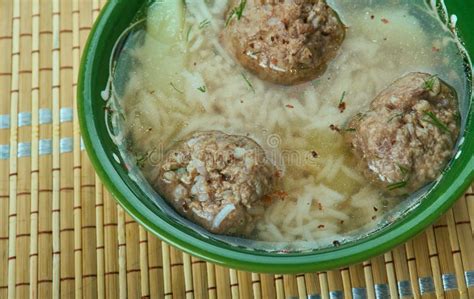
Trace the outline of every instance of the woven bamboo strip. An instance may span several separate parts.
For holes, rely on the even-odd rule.
[[[2,0],[0,3],[1,8],[0,11],[0,52],[8,59],[1,59],[0,62],[0,77],[0,92],[6,100],[0,106],[0,114],[5,115],[10,115],[10,103],[9,98],[11,94],[11,88],[12,84],[11,80],[12,64],[12,60],[7,58],[12,56],[12,13],[12,0]],[[9,243],[9,177],[9,159],[4,159],[0,161],[0,298],[6,298],[8,297]],[[10,139],[9,129],[0,129],[0,144],[8,144]]]
[[[367,297],[368,299],[372,299],[376,298],[375,295],[374,281],[373,274],[372,265],[370,261],[366,261],[362,263],[363,267],[365,281],[367,293]]]
[[[31,148],[25,156],[19,146],[19,151],[20,155],[17,160],[17,187],[16,202],[17,208],[16,265],[16,296],[20,298],[25,298],[29,296],[29,269],[30,231],[30,222],[31,216],[30,211],[31,205],[30,201],[31,195]],[[19,90],[18,113],[31,112],[31,81],[32,63],[31,59],[32,41],[32,34],[31,1],[20,1],[20,52],[19,75]],[[18,144],[31,144],[31,127],[22,125],[18,123]]]
[[[231,298],[230,286],[230,282],[229,269],[219,266],[216,265],[215,268],[216,285],[217,289],[217,298]]]
[[[208,279],[208,296],[210,299],[214,299],[217,298],[216,276],[215,272],[215,268],[214,264],[208,263],[206,263],[206,271]]]
[[[435,298],[435,293],[433,275],[431,268],[430,260],[427,241],[427,234],[421,234],[412,241],[413,247],[414,255],[416,259],[416,266],[417,274],[416,272],[418,287],[420,294],[425,298]]]
[[[117,207],[117,226],[118,248],[118,256],[119,278],[119,297],[117,298],[123,299],[127,298],[127,279],[126,256],[126,247],[125,216],[125,212],[121,207]]]
[[[97,270],[97,298],[101,299],[105,298],[105,257],[104,253],[105,249],[104,232],[104,209],[103,192],[103,188],[97,175],[95,179],[96,181],[95,195],[96,203],[95,213],[96,219],[96,248]]]
[[[439,258],[440,266],[442,276],[446,277],[448,275],[455,275],[454,262],[452,258],[451,249],[449,242],[449,234],[445,215],[440,220],[436,222],[433,226],[435,237],[436,244]],[[443,278],[443,287],[445,294],[445,298],[459,298],[459,294],[457,290],[457,286],[455,284],[452,289],[450,288],[446,288],[446,279]]]
[[[81,212],[82,214],[81,195],[81,172],[80,139],[78,128],[78,123],[76,107],[77,79],[79,63],[78,60],[80,43],[78,30],[79,26],[79,20],[78,1],[72,1],[71,14],[70,14],[72,22],[72,52],[73,88],[72,97],[74,98],[73,107],[74,111],[73,116],[73,163],[74,185],[74,233],[75,255],[75,294],[77,298],[82,297],[82,247],[81,229],[82,225]],[[64,14],[68,16],[69,18],[69,14]]]
[[[52,215],[53,247],[53,298],[56,299],[60,297],[61,260],[60,259],[61,248],[60,231],[60,172],[59,131],[59,71],[59,42],[60,20],[59,15],[60,13],[59,0],[53,0],[52,15],[52,30],[53,34],[52,45],[52,108],[53,119],[52,128],[53,133],[52,140],[52,171],[53,177],[52,179],[53,185]],[[63,261],[67,266],[67,261],[63,257]]]
[[[458,201],[455,205],[453,209],[455,221],[456,229],[459,240],[460,249],[462,257],[463,267],[464,272],[463,275],[466,279],[466,281],[474,269],[474,256],[472,253],[472,248],[474,248],[474,241],[473,236],[470,229],[470,221],[467,206],[467,197],[470,195],[465,195],[465,197]],[[469,284],[467,289],[469,297],[474,298],[474,289],[471,281],[469,278]]]
[[[451,253],[454,261],[454,265],[458,290],[461,298],[468,298],[466,283],[464,279],[464,274],[461,254],[459,242],[456,230],[456,226],[453,211],[451,208],[445,215],[448,228],[449,237]]]
[[[161,243],[162,251],[162,264],[163,270],[164,298],[166,299],[170,299],[173,297],[171,281],[170,248],[170,247],[167,243],[163,242]]]
[[[275,279],[273,276],[266,274],[261,274],[260,276],[261,288],[262,298],[275,298],[276,296],[276,284]]]
[[[364,273],[365,267],[361,264],[360,264],[349,267],[349,270],[350,276],[347,277],[349,289],[350,297],[349,295],[345,298],[351,298],[353,297],[358,298],[359,294],[365,294],[365,296],[369,297],[367,292],[368,286],[366,285],[366,281]],[[346,286],[344,288],[346,291]],[[343,275],[343,279],[344,281],[344,277]],[[372,284],[369,285],[372,286]],[[359,295],[362,296],[364,295]]]
[[[24,156],[19,146],[19,151],[20,155],[17,160],[18,166],[16,205],[17,212],[16,261],[16,296],[20,298],[25,298],[29,296],[29,263],[30,240],[31,199],[31,148]],[[20,8],[21,19],[20,20],[20,51],[19,76],[19,92],[18,113],[31,112],[31,95],[32,57],[31,53],[32,49],[32,33],[31,2],[22,1]],[[31,144],[31,127],[18,123],[18,143]],[[18,119],[21,123],[21,118]]]
[[[207,282],[206,264],[205,262],[194,257],[191,257],[192,268],[193,288],[193,294],[195,299],[200,299],[208,297]]]
[[[8,217],[9,221],[8,244],[8,298],[12,299],[16,297],[16,248],[16,241],[17,209],[16,205],[17,185],[17,144],[18,140],[17,129],[17,119],[19,95],[19,71],[20,49],[20,2],[15,0],[13,4],[12,47],[11,79],[10,98],[10,118],[11,124],[9,145],[10,143],[9,176],[9,210]]]
[[[191,256],[189,254],[183,253],[183,257],[184,275],[185,290],[186,298],[190,299],[194,298],[194,289],[193,285],[192,268]]]
[[[238,276],[237,271],[233,269],[229,269],[229,281],[230,285],[229,286],[231,294],[231,298],[234,299],[239,298],[239,287]]]
[[[150,288],[150,298],[164,298],[163,270],[163,266],[161,241],[150,233],[148,233],[148,256],[149,266]],[[204,270],[204,274],[200,276],[196,276],[195,265],[195,261],[193,257],[192,261],[193,265],[193,282],[199,291],[194,294],[207,294],[207,290],[205,287],[207,284],[205,278],[205,267]],[[198,280],[198,278],[204,276],[204,280]],[[204,298],[204,296],[198,297],[196,296],[197,299]]]
[[[388,280],[385,266],[385,262],[383,256],[379,256],[370,260],[370,265],[372,271],[373,283],[374,291],[376,295],[380,292],[381,292],[386,288],[384,287],[388,287]]]
[[[276,298],[284,298],[285,294],[283,276],[281,275],[275,275],[274,279],[275,287]]]
[[[307,296],[307,292],[305,282],[305,278],[304,274],[298,274],[300,275],[296,275],[296,279],[297,285],[298,294],[299,298],[306,298]]]
[[[330,294],[337,294],[339,295],[342,291],[343,293],[343,285],[342,281],[341,272],[338,270],[333,270],[327,272],[328,285]]]
[[[298,289],[297,285],[296,276],[294,275],[283,275],[283,283],[285,298],[289,298],[298,297]]]
[[[240,298],[252,298],[259,297],[261,296],[260,292],[259,277],[255,277],[255,283],[254,282],[253,278],[251,273],[242,271],[237,271],[238,289],[238,293],[240,296]],[[258,287],[258,291],[254,290]],[[257,293],[258,294],[253,295],[253,293]],[[254,289],[254,284],[255,284],[255,288]]]
[[[109,193],[105,191],[104,198],[104,252],[105,260],[104,258],[105,266],[105,290],[107,298],[119,298],[119,277],[118,254],[118,247],[117,228],[118,224],[117,215],[117,207],[115,202]]]
[[[105,298],[105,271],[104,264],[105,266],[104,253],[104,233],[103,226],[104,222],[103,215],[103,187],[97,175],[95,177],[95,196],[96,238],[96,272],[97,282],[96,280],[97,289],[96,294],[98,299]],[[73,45],[79,45],[79,31],[80,23],[79,25],[78,1],[73,1],[73,19],[76,26],[77,30],[74,30]],[[78,146],[80,151],[80,139],[79,124],[77,120],[77,110],[74,115],[75,119],[74,124],[74,137],[75,153]],[[95,20],[98,16],[100,9],[100,4],[98,0],[94,0],[92,3],[92,19]],[[79,48],[73,48],[73,53],[77,52],[77,54],[73,55],[74,59],[74,66],[79,66],[79,59],[80,53]],[[147,263],[141,267],[142,271],[148,271]],[[75,68],[75,79],[78,75],[78,69]],[[76,88],[73,96],[77,95]],[[74,108],[76,109],[77,105],[75,103]],[[89,214],[94,211],[88,211]]]
[[[407,260],[407,256],[405,251],[405,247],[403,245],[397,247],[392,251],[393,263],[395,269],[397,285],[398,289],[399,297],[404,298],[409,298],[413,297],[412,285],[411,284]]]
[[[58,45],[59,60],[52,65],[59,63],[60,84],[59,95],[60,110],[54,110],[53,113],[60,112],[59,125],[59,130],[61,141],[59,146],[61,175],[60,180],[60,208],[61,268],[61,296],[71,296],[82,297],[82,284],[81,280],[82,274],[82,251],[80,233],[77,229],[80,225],[80,208],[76,207],[75,191],[74,162],[74,157],[72,152],[68,148],[64,146],[64,141],[69,139],[72,135],[72,123],[68,121],[62,121],[63,109],[72,107],[73,101],[73,91],[72,56],[70,51],[72,43],[72,30],[71,5],[67,0],[61,0],[59,4],[60,8],[59,19],[59,36]]]
[[[305,283],[308,296],[315,296],[320,294],[321,293],[318,279],[317,274],[313,273],[309,273],[305,274]]]
[[[138,225],[132,220],[130,216],[126,215],[125,220],[126,244],[126,271],[127,291],[128,293],[127,298],[136,298],[140,297],[140,270],[139,241],[139,232]]]
[[[439,258],[438,251],[434,234],[433,226],[430,226],[426,231],[426,238],[428,246],[428,252],[429,254],[432,273],[433,275],[436,297],[439,298],[444,296],[444,292],[441,279],[441,271]]]
[[[466,199],[468,210],[469,215],[469,219],[474,219],[474,201],[473,190],[474,188],[472,184],[471,187],[467,190],[466,195]],[[474,235],[474,221],[470,221],[471,230]]]
[[[184,298],[185,295],[184,272],[183,267],[183,263],[182,252],[173,247],[170,247],[170,261],[171,277],[172,293],[175,298]]]
[[[420,293],[417,277],[416,257],[413,245],[413,241],[411,240],[405,244],[406,260],[408,268],[409,281],[410,281],[411,286],[414,298],[420,298],[421,294]]]
[[[340,273],[342,281],[344,298],[348,298],[351,299],[352,297],[352,291],[351,293],[352,288],[352,284],[350,280],[350,273],[349,268],[342,268],[344,269],[340,269]]]
[[[97,282],[96,261],[96,249],[95,236],[96,226],[94,212],[95,214],[95,180],[94,171],[85,151],[80,151],[80,140],[78,135],[74,135],[77,136],[74,140],[75,144],[76,159],[79,167],[75,169],[77,175],[80,173],[80,181],[76,179],[76,185],[80,186],[80,193],[78,193],[79,200],[77,204],[81,204],[81,209],[75,208],[82,212],[82,217],[81,236],[83,240],[91,240],[83,244],[82,243],[83,273],[82,281],[85,295],[88,297],[88,293],[94,296]],[[89,0],[87,1],[79,1],[79,34],[80,48],[83,49],[87,40],[93,19],[92,18],[92,2]]]
[[[39,160],[39,207],[38,240],[38,298],[52,298],[53,259],[52,236],[52,219],[51,215],[52,207],[52,159],[51,155],[40,155]],[[43,109],[52,109],[52,54],[52,3],[48,0],[40,0],[40,57],[40,71],[39,106]],[[39,138],[45,140],[51,140],[52,136],[52,128],[51,124],[42,124],[40,127]]]
[[[320,294],[322,299],[329,299],[329,292],[328,277],[327,272],[319,272],[318,274],[318,278],[320,285]]]
[[[146,298],[150,296],[149,278],[148,247],[148,238],[147,233],[144,228],[140,226],[139,229],[139,233],[140,255],[140,267],[139,265],[140,270],[141,292],[141,297]],[[191,279],[191,286],[192,284],[192,277]]]
[[[256,273],[251,273],[251,280],[252,286],[253,296],[255,299],[259,299],[262,298],[261,285],[261,281],[260,274]],[[252,297],[251,294],[250,297]]]
[[[398,297],[397,285],[396,274],[394,265],[392,252],[389,252],[384,254],[385,265],[388,283],[390,295],[393,299]]]
[[[31,106],[32,114],[31,137],[31,181],[30,232],[29,271],[30,290],[29,295],[30,298],[38,298],[38,224],[39,204],[38,200],[39,196],[39,156],[39,121],[38,117],[39,109],[39,60],[40,42],[39,44],[40,17],[39,0],[32,0],[32,7],[31,15],[32,23],[32,34],[31,69],[32,73],[31,84]]]

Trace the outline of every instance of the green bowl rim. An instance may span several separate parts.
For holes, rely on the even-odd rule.
[[[92,70],[95,63],[101,63],[94,59],[100,46],[100,38],[120,1],[108,1],[104,7],[89,36],[81,62],[78,87],[78,116],[84,144],[90,159],[100,179],[120,205],[140,224],[166,242],[186,252],[210,262],[233,268],[255,272],[278,273],[299,273],[326,270],[358,263],[385,252],[417,235],[446,212],[470,185],[474,178],[474,135],[472,131],[474,127],[474,110],[471,98],[466,123],[465,139],[461,146],[457,157],[442,179],[424,200],[421,206],[428,206],[423,210],[418,206],[404,218],[399,220],[392,225],[363,239],[342,246],[316,252],[284,254],[256,252],[193,237],[160,218],[156,217],[122,181],[115,167],[109,159],[101,142],[100,134],[93,119],[93,101],[100,96],[92,94]],[[154,221],[149,220],[154,216]]]

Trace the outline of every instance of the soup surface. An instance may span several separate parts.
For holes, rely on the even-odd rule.
[[[125,36],[119,45],[113,72],[113,96],[109,101],[110,111],[118,111],[113,128],[116,142],[122,145],[124,159],[130,162],[131,173],[139,183],[144,184],[143,178],[152,183],[156,177],[156,168],[165,153],[186,135],[194,132],[214,130],[250,137],[262,147],[267,157],[282,173],[275,190],[281,198],[272,201],[248,238],[212,235],[232,243],[270,250],[316,248],[335,245],[367,234],[390,223],[416,205],[433,184],[409,195],[395,196],[370,184],[357,168],[355,159],[343,139],[347,122],[355,115],[367,107],[380,92],[396,79],[410,72],[424,72],[436,75],[456,90],[462,111],[469,83],[466,75],[463,56],[453,35],[434,10],[424,1],[347,1],[327,1],[337,13],[346,27],[346,35],[335,59],[330,62],[325,73],[313,81],[291,86],[281,86],[263,81],[242,68],[223,46],[222,36],[230,1],[187,0],[184,6],[178,0],[171,4],[155,3],[145,9],[147,19],[138,21]],[[155,195],[158,204],[183,222],[187,222]],[[207,234],[201,227],[195,229]]]

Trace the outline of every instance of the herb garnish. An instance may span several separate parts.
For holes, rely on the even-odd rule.
[[[204,85],[198,88],[197,89],[203,93],[205,93],[207,90],[206,86]]]
[[[346,104],[344,100],[346,95],[346,91],[345,90],[342,94],[341,99],[340,97],[338,108],[341,113],[343,113],[344,112],[346,108]]]
[[[427,91],[433,91],[434,86],[436,82],[437,76],[438,75],[433,75],[428,78],[428,79],[424,81],[423,85],[423,89]]]
[[[241,74],[247,84],[254,93],[255,93],[255,90],[253,86],[249,80],[243,72],[241,72]]]
[[[349,132],[354,132],[357,130],[354,128],[347,128],[345,129],[344,130],[344,131]]]
[[[225,23],[226,28],[229,24],[232,18],[235,16],[237,17],[237,20],[240,20],[243,14],[243,12],[247,3],[247,0],[241,0],[239,5],[233,8],[228,17]]]
[[[184,92],[180,90],[171,82],[170,83],[171,87],[176,91],[181,94],[184,94]]]
[[[392,184],[387,185],[387,189],[390,191],[391,191],[402,188],[406,187],[407,183],[407,181],[399,181],[401,182],[397,182]]]
[[[448,133],[450,132],[447,126],[442,121],[438,119],[434,113],[430,111],[425,111],[424,114],[426,117],[423,119],[427,122],[437,127],[442,131]]]
[[[204,19],[204,20],[200,22],[198,28],[201,29],[205,28],[206,27],[211,23],[209,19]]]
[[[401,112],[397,113],[396,113],[390,117],[388,121],[386,122],[389,123],[396,118],[400,118],[403,117],[403,113]]]
[[[186,41],[189,41],[190,34],[193,27],[194,26],[190,25],[187,31],[186,36]]]
[[[408,174],[409,170],[409,169],[402,165],[398,163],[397,164],[397,165],[401,173],[401,174],[405,175]]]

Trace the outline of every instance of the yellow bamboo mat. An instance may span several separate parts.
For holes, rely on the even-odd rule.
[[[361,264],[333,271],[295,275],[267,275],[236,271],[200,261],[165,244],[139,226],[119,208],[98,180],[82,147],[76,114],[75,95],[80,54],[93,22],[105,0],[0,0],[0,298],[105,298],[312,298],[444,298],[474,298],[474,220],[474,195],[471,188],[441,220],[415,239],[384,255]]]

